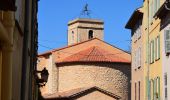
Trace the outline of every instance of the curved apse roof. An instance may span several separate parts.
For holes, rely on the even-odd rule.
[[[131,61],[122,57],[123,56],[119,54],[122,53],[122,52],[114,54],[107,51],[97,46],[93,46],[91,47],[86,49],[72,55],[58,61],[56,61],[56,64],[68,63],[77,62],[105,62],[120,63],[131,63]]]

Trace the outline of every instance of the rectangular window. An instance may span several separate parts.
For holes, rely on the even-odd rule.
[[[170,52],[170,30],[165,30],[165,50],[166,54],[169,54]]]
[[[164,80],[165,92],[165,99],[167,99],[168,95],[167,84],[168,84],[167,81],[167,73],[165,73],[164,76]]]
[[[138,54],[139,52],[138,56],[139,54],[138,61],[139,67],[141,67],[141,48],[139,46]]]

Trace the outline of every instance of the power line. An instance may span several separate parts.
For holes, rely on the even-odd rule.
[[[57,50],[56,49],[51,47],[42,45],[43,44],[38,44],[39,46],[53,50]],[[112,56],[116,55],[125,54],[121,52],[118,53],[110,54],[105,54],[105,56],[107,56],[112,55]],[[69,54],[74,54],[76,53],[67,52],[63,51],[59,51],[61,52]],[[79,54],[78,55],[88,56],[90,55]],[[95,56],[103,56],[101,55],[92,55]]]

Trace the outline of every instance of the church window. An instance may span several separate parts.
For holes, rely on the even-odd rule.
[[[89,39],[92,39],[93,37],[93,32],[94,31],[90,30],[88,36]]]

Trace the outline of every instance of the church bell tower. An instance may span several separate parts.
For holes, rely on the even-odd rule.
[[[75,19],[71,21],[68,22],[68,45],[69,45],[85,41],[93,38],[97,38],[103,40],[104,30],[104,22],[101,20],[89,18],[79,18]],[[86,4],[82,13],[83,15],[90,16],[89,14],[90,14],[88,9],[88,5]]]

